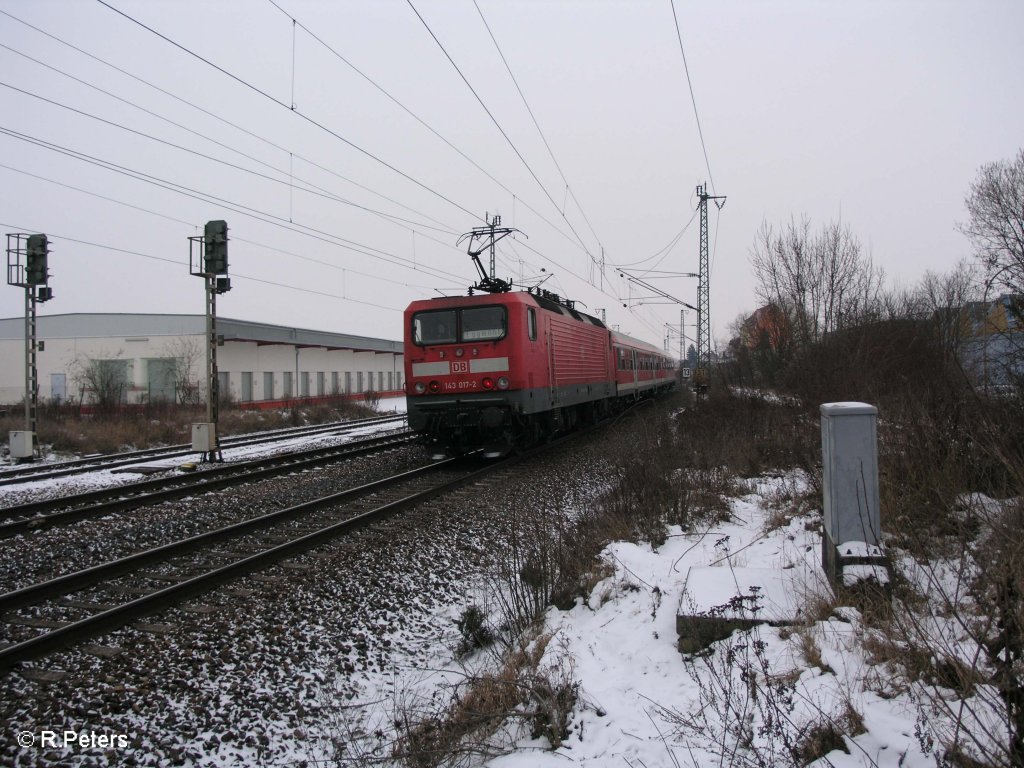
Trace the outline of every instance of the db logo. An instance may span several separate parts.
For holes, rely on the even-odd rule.
[[[469,365],[468,361],[453,361],[452,364],[452,373],[469,373]]]

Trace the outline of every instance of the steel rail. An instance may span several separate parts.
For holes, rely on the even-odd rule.
[[[329,540],[433,498],[522,460],[523,456],[516,456],[484,468],[466,472],[460,476],[332,524],[114,607],[0,649],[0,670],[7,670],[19,663],[31,660],[123,626],[130,621],[155,612],[281,560],[319,546]],[[223,540],[227,530],[232,536],[252,528],[265,526],[270,518],[275,522],[339,502],[358,493],[366,493],[450,466],[460,460],[451,459],[431,466],[328,496],[249,521],[124,558],[0,596],[0,605],[5,609],[31,604],[40,598],[69,593],[106,579],[199,547],[203,543]]]
[[[381,451],[393,447],[411,443],[416,439],[413,433],[406,431],[399,434],[373,438],[309,451],[297,451],[254,460],[219,465],[197,474],[158,478],[0,509],[0,516],[6,518],[0,525],[0,538],[71,523],[85,518],[108,514],[262,479],[344,459]]]
[[[70,460],[47,465],[29,465],[14,469],[0,470],[0,486],[18,484],[131,465],[146,460],[182,457],[196,454],[189,443],[159,448],[155,448]],[[270,443],[292,438],[329,433],[341,434],[368,426],[403,420],[405,415],[394,415],[308,427],[289,428],[223,438],[219,441],[222,448],[234,448],[265,443]]]

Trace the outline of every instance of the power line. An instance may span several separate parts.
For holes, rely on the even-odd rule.
[[[177,223],[183,224],[190,227],[196,227],[194,223],[180,219],[110,197],[45,177],[0,163],[1,168],[87,195],[159,217]]]
[[[233,212],[340,247],[395,265],[410,268],[408,264],[402,264],[408,260],[383,250],[375,248],[308,226],[285,221],[282,217],[181,185],[80,152],[0,126],[0,133],[13,137],[79,160],[200,201],[220,205]],[[432,268],[420,270],[444,278],[459,279],[459,276]]]
[[[480,105],[538,185],[548,198],[554,208],[560,212],[566,224],[570,229],[589,258],[596,263],[596,259],[586,246],[579,234],[565,215],[560,209],[557,203],[498,121],[440,41],[417,9],[411,0],[407,0],[407,2],[435,42],[474,96]]]
[[[694,111],[699,136],[702,148],[709,179],[711,184],[712,191],[715,191],[714,183],[700,121],[689,71],[687,63],[679,25],[678,17],[676,13],[675,0],[670,0],[674,20],[688,86]]]
[[[268,0],[275,8],[283,14],[291,21],[306,32],[317,42],[333,55],[341,61],[347,66],[359,75],[390,100],[408,114],[430,132],[471,164],[487,177],[515,199],[520,199],[505,185],[486,170],[460,149],[447,139],[424,120],[406,106],[398,99],[372,78],[357,67],[349,60],[301,22],[296,19],[286,11],[274,0]],[[574,241],[546,217],[534,208],[524,201],[522,201],[524,206],[536,215],[543,221],[549,225],[552,229],[560,234],[576,246],[581,247],[588,256],[590,255],[585,246],[580,239],[578,233],[574,233],[577,239]],[[529,246],[525,246],[542,258],[572,275],[583,282],[590,283],[590,281],[566,268],[559,264],[552,258],[547,256],[536,249]],[[583,212],[573,193],[573,198],[576,202],[578,209],[579,207],[582,214]],[[449,56],[449,60],[458,71],[457,64],[456,66]],[[437,41],[439,46],[441,45],[435,36],[435,41]],[[469,89],[473,90],[471,84]],[[560,167],[558,172],[562,173]],[[592,226],[590,231],[594,232]],[[527,108],[529,111],[529,106],[527,103]],[[515,82],[514,75],[512,80]],[[583,213],[585,221],[586,216]],[[595,233],[595,239],[598,239],[596,235]],[[556,166],[559,164],[555,161]],[[485,110],[488,109],[484,105]],[[417,9],[413,8],[414,12]],[[427,26],[424,20],[424,25]],[[587,222],[589,227],[589,220]],[[419,18],[423,21],[422,17]],[[426,28],[430,31],[429,27]],[[565,179],[563,174],[563,180]]]
[[[564,183],[569,194],[576,203],[578,209],[595,240],[602,246],[601,242],[590,221],[575,195],[556,157],[507,60],[477,1],[473,0],[474,4],[487,31],[532,121],[546,148],[551,159]]]
[[[259,172],[166,140],[62,103],[0,81],[0,85],[27,96],[115,128],[239,171],[253,175],[276,184],[287,185],[294,188],[295,176],[288,180],[275,178]],[[443,230],[372,209],[347,200],[306,180],[299,178],[300,186],[297,188],[309,194],[354,207],[388,220],[392,223],[400,222],[454,234],[452,230]],[[244,157],[281,174],[286,172],[248,155],[238,152]],[[148,110],[142,110],[161,119],[167,119]],[[184,129],[202,138],[209,138],[186,128]],[[208,139],[214,143],[225,147],[214,139]],[[138,106],[117,97],[113,96],[133,106]],[[167,120],[173,125],[180,127],[177,123]],[[411,227],[402,227],[413,231]],[[0,44],[4,48],[8,47]]]
[[[590,255],[578,236],[575,240],[552,222],[549,218],[525,201],[521,200],[512,190],[408,107],[390,92],[354,64],[309,28],[290,14],[274,0],[268,0],[274,7],[305,32],[325,49],[371,85],[436,137],[479,171],[515,200],[519,199],[524,206],[555,231],[576,247],[581,247],[584,252]],[[579,209],[583,213],[575,194],[570,192]]]
[[[301,287],[244,274],[232,271],[231,277],[309,294],[321,296],[400,313],[403,309],[365,301],[323,291]],[[188,266],[188,262],[183,260],[168,258],[133,250],[58,234],[52,234],[48,232],[48,237],[54,240],[61,240],[91,247],[99,248],[105,251],[116,252],[171,264],[179,267]],[[34,231],[38,228],[28,228],[17,225],[0,222],[0,227],[24,231]]]
[[[452,234],[460,231],[375,190],[280,145],[223,117],[134,74],[63,39],[1,9],[0,13],[50,39],[115,71],[244,134],[249,136],[277,150],[287,154],[333,176],[434,223],[442,226],[442,231]],[[115,98],[121,98],[111,94],[107,94]]]
[[[372,159],[402,177],[474,218],[480,218],[478,215],[429,186],[394,166],[373,153],[354,143],[340,134],[285,103],[256,86],[170,38],[113,6],[103,0],[95,0],[97,2],[191,56],[213,68],[242,85],[292,113],[364,155]]]

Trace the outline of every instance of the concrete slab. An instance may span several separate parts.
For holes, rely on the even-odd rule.
[[[825,580],[794,569],[694,567],[689,570],[677,615],[678,648],[683,653],[697,653],[712,643],[727,637],[737,629],[748,629],[759,624],[786,625],[803,620],[806,605],[818,596],[831,596]]]

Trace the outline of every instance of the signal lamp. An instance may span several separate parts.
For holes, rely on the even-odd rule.
[[[490,390],[494,389],[495,385],[493,380],[489,377],[483,378],[481,383],[483,388],[486,390]]]
[[[440,386],[438,382],[435,380],[429,383],[429,387],[430,392],[435,393],[439,391]]]
[[[28,237],[26,248],[25,282],[29,285],[46,285],[48,277],[47,265],[48,243],[48,237],[44,234],[33,234]]]

